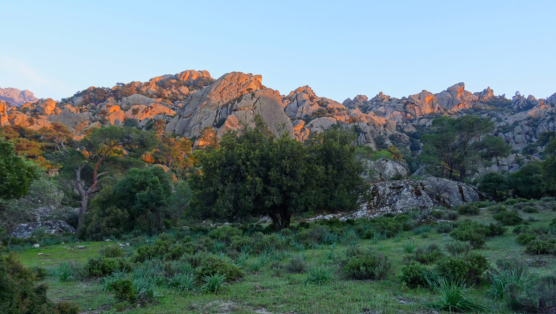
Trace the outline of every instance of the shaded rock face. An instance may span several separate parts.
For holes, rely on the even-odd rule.
[[[380,159],[375,161],[367,161],[367,169],[369,169],[368,174],[365,175],[366,179],[372,182],[384,181],[388,181],[394,179],[408,179],[409,171],[407,167],[399,163],[392,160],[386,159]]]
[[[240,128],[241,124],[253,125],[255,116],[259,114],[274,134],[278,135],[285,131],[293,137],[293,128],[291,122],[283,111],[283,105],[279,93],[262,85],[262,76],[258,75],[246,74],[239,72],[232,72],[224,75],[212,84],[194,93],[185,100],[182,107],[166,127],[166,132],[173,132],[188,137],[199,136],[204,128],[211,127],[218,131],[217,133],[220,137],[225,131]]]
[[[61,220],[52,220],[48,221],[44,221],[39,223],[35,223],[19,224],[16,228],[12,233],[12,235],[18,238],[29,238],[32,234],[38,230],[44,229],[44,233],[49,234],[53,234],[74,233],[76,232],[75,228],[74,228],[65,222]]]
[[[361,210],[352,215],[361,217],[387,213],[400,213],[416,209],[424,209],[442,206],[448,208],[470,202],[475,202],[483,200],[484,196],[474,187],[460,182],[451,181],[447,179],[431,177],[424,180],[407,180],[383,182],[375,183],[371,185],[370,192],[372,196],[372,200],[361,204]]]
[[[14,106],[19,106],[25,103],[38,101],[38,100],[33,93],[27,90],[20,90],[16,88],[12,88],[8,87],[9,88],[0,88],[0,100],[7,102]]]

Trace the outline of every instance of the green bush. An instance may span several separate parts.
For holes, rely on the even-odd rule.
[[[378,280],[384,278],[388,273],[391,267],[391,264],[387,257],[381,254],[364,253],[365,254],[352,257],[343,268],[344,274],[349,278],[358,280],[369,279]]]
[[[507,300],[509,307],[514,311],[522,313],[552,313],[556,307],[556,277],[552,276],[548,276],[535,281],[533,287],[525,290],[523,289],[517,289],[512,286],[509,287],[509,289]]]
[[[516,238],[516,242],[522,245],[526,245],[537,238],[537,235],[532,233],[520,233]]]
[[[136,298],[136,292],[133,286],[133,282],[130,280],[124,279],[126,280],[117,280],[111,284],[111,290],[114,291],[114,296],[117,301],[124,302],[133,303]]]
[[[515,227],[514,228],[512,232],[515,234],[525,233],[530,231],[530,226],[525,224],[520,224],[522,225],[518,225]]]
[[[462,281],[452,281],[444,279],[440,279],[437,286],[434,287],[440,295],[440,300],[431,304],[433,309],[451,312],[482,312],[486,311],[486,308],[470,301],[465,296],[468,290]]]
[[[365,239],[373,239],[375,235],[374,231],[370,229],[369,229],[365,231],[364,232],[362,238]]]
[[[201,286],[200,291],[203,292],[217,293],[226,287],[226,282],[225,282],[227,279],[225,275],[217,273],[213,273],[215,274],[205,276],[203,280],[204,280],[205,283]]]
[[[303,256],[299,253],[298,255],[291,259],[289,263],[286,266],[286,270],[290,273],[301,273],[305,272],[306,267],[306,263],[304,260]]]
[[[421,287],[428,287],[428,270],[423,266],[417,263],[410,263],[402,266],[402,272],[401,281],[405,283],[408,287],[412,288]]]
[[[253,245],[253,240],[251,237],[245,236],[236,235],[236,236],[231,237],[231,240],[230,249],[238,251],[242,251],[246,249],[250,249]],[[288,229],[283,229],[286,230],[290,230]]]
[[[528,243],[526,248],[526,252],[532,254],[547,254],[552,253],[555,249],[555,244],[551,242],[542,240],[535,239],[537,240],[533,240]]]
[[[115,258],[120,257],[124,257],[125,253],[125,251],[121,248],[118,246],[109,246],[101,250],[100,254],[105,257]]]
[[[450,281],[457,282],[468,282],[472,283],[477,282],[482,278],[485,272],[489,268],[489,264],[487,260],[484,256],[475,253],[471,253],[467,255],[458,257],[448,257],[439,261],[436,269],[439,274]]]
[[[8,255],[0,256],[0,313],[48,313],[71,314],[76,314],[80,311],[77,306],[67,302],[61,302],[56,304],[47,298],[47,292],[48,286],[45,284],[38,284],[38,280],[35,273],[32,269],[24,267],[18,260],[14,252]]]
[[[539,212],[538,208],[531,206],[527,206],[523,208],[522,207],[522,211],[526,213],[537,213]]]
[[[450,236],[457,240],[462,241],[467,241],[475,248],[479,248],[483,246],[486,240],[486,237],[489,232],[489,228],[486,226],[479,223],[466,220],[458,225],[456,229],[450,232]]]
[[[487,208],[487,210],[493,213],[507,212],[507,208],[504,205],[500,204],[496,204],[498,205],[491,206]]]
[[[133,262],[143,262],[146,260],[161,258],[168,260],[175,260],[179,259],[182,255],[187,254],[193,254],[195,249],[193,244],[189,242],[185,243],[176,243],[170,240],[168,236],[163,233],[155,242],[153,245],[146,245],[138,247],[135,255],[131,258]]]
[[[447,220],[451,220],[454,221],[458,219],[459,218],[459,214],[458,213],[453,211],[450,211],[446,213],[445,217]]]
[[[432,244],[423,248],[418,248],[414,251],[413,255],[413,259],[418,262],[422,264],[430,264],[436,261],[441,258],[443,254],[440,249],[436,244]]]
[[[89,258],[85,266],[85,270],[89,277],[97,277],[109,275],[118,270],[126,272],[133,270],[130,262],[122,258],[97,257],[98,258]]]
[[[231,226],[222,226],[213,230],[209,233],[209,237],[219,241],[224,241],[228,243],[230,243],[231,239],[236,236],[241,236],[243,232],[239,229]]]
[[[490,223],[488,227],[488,231],[487,235],[488,237],[499,236],[503,235],[507,230],[502,224],[498,223],[496,224]]]
[[[466,255],[470,252],[471,248],[470,244],[466,242],[456,241],[455,241],[445,244],[446,252],[447,250],[449,254],[453,256]]]
[[[487,292],[489,296],[495,299],[507,297],[511,290],[516,291],[528,291],[533,287],[534,279],[528,272],[527,266],[519,260],[515,259],[510,260],[496,260],[496,267],[495,267],[488,271],[488,278],[491,284]]]
[[[475,204],[471,203],[466,203],[468,204],[463,204],[456,207],[456,211],[461,215],[478,215],[480,212],[480,210]]]
[[[451,223],[440,223],[435,227],[438,233],[448,233],[453,230],[454,227],[453,226]]]
[[[519,224],[524,221],[523,220],[519,215],[517,211],[503,211],[493,215],[493,218],[498,221],[504,225],[509,226],[514,226]]]
[[[206,277],[210,277],[216,274],[224,275],[227,281],[234,281],[243,277],[244,275],[243,273],[236,265],[230,264],[218,258],[210,256],[205,257],[201,263],[196,270],[196,274],[199,281],[203,281]]]

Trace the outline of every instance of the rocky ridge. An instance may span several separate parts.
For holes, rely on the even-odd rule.
[[[12,88],[8,87],[9,88],[0,88],[0,101],[8,102],[13,106],[19,106],[25,103],[38,101],[38,100],[33,93],[27,90],[20,90],[16,88]]]

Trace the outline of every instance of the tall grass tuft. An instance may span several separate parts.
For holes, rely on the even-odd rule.
[[[217,293],[226,287],[227,284],[225,283],[226,277],[217,273],[210,276],[206,276],[204,279],[205,282],[201,287],[200,291],[202,292]]]
[[[510,290],[514,293],[519,293],[528,291],[534,287],[535,280],[529,273],[526,265],[516,260],[510,261],[497,261],[497,267],[490,270],[486,275],[491,283],[491,285],[487,291],[487,294],[492,298],[497,299],[506,297]]]
[[[462,282],[452,281],[448,281],[444,278],[440,278],[435,286],[432,282],[431,284],[440,295],[440,299],[430,305],[433,309],[454,312],[482,312],[486,311],[486,308],[470,301],[465,297],[467,290],[466,285]]]
[[[311,284],[322,285],[328,283],[331,279],[332,273],[333,272],[324,267],[316,266],[309,271],[309,275],[306,281],[307,284]]]

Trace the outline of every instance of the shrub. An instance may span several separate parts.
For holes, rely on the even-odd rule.
[[[465,255],[469,253],[471,249],[471,247],[469,243],[458,241],[455,241],[448,243],[444,246],[450,255],[454,256]]]
[[[434,262],[441,258],[443,254],[440,249],[436,244],[432,244],[423,248],[419,248],[415,250],[413,255],[413,259],[422,264],[429,264]]]
[[[14,252],[4,256],[0,256],[0,311],[3,313],[45,313],[78,314],[79,308],[75,305],[66,302],[54,303],[47,298],[47,292],[48,286],[45,284],[38,284],[37,279],[32,269],[24,267],[18,260]]]
[[[523,220],[516,211],[502,211],[504,212],[500,212],[493,215],[493,218],[498,221],[504,225],[510,226],[514,226],[520,224]]]
[[[526,290],[519,289],[513,285],[508,286],[508,304],[512,310],[527,313],[550,313],[556,306],[556,277],[552,276],[548,276],[535,281],[533,287]]]
[[[450,232],[450,236],[460,241],[467,241],[475,248],[479,248],[483,246],[486,240],[486,236],[489,232],[489,228],[481,224],[467,220],[462,223],[454,230]]]
[[[526,245],[537,238],[536,234],[530,233],[521,233],[517,236],[516,241],[516,242],[522,245]]]
[[[136,292],[133,286],[133,282],[130,280],[124,279],[126,280],[118,280],[112,283],[111,288],[114,292],[114,296],[117,301],[133,303],[136,298]]]
[[[402,272],[401,281],[405,283],[408,287],[413,288],[420,287],[424,287],[428,286],[427,274],[428,270],[423,266],[417,263],[410,263],[402,266]]]
[[[468,204],[463,204],[456,207],[456,211],[461,215],[478,215],[480,212],[480,210],[475,204],[471,203],[466,203]]]
[[[314,284],[321,285],[328,283],[331,279],[332,271],[331,271],[324,267],[317,266],[313,268],[309,271],[308,279],[307,277],[306,282],[306,283],[310,284]]]
[[[109,275],[118,270],[127,272],[132,269],[130,262],[122,258],[97,257],[98,258],[89,258],[85,266],[85,270],[89,277],[96,277]]]
[[[286,266],[286,270],[290,273],[301,273],[305,272],[306,266],[306,264],[301,254],[298,254],[298,255],[291,259],[289,263]]]
[[[423,225],[418,227],[413,230],[415,235],[420,235],[429,233],[432,228],[429,226],[427,225]]]
[[[440,300],[431,304],[431,307],[437,310],[442,310],[452,312],[482,312],[487,309],[470,301],[465,296],[467,290],[465,285],[463,282],[451,281],[445,279],[441,279],[435,288],[440,295]]]
[[[403,222],[410,217],[402,215],[401,216],[393,217],[382,216],[375,218],[371,219],[370,222],[374,229],[375,229],[375,233],[382,234],[386,235],[387,239],[393,237],[403,230]]]
[[[531,241],[527,244],[526,251],[527,253],[534,254],[548,254],[553,252],[555,248],[555,244],[548,241],[545,241],[536,239]]]
[[[219,241],[224,241],[228,243],[229,243],[234,236],[241,236],[243,232],[239,229],[231,226],[222,226],[213,230],[209,233],[209,237]]]
[[[249,249],[253,246],[253,239],[247,236],[242,236],[236,235],[231,238],[231,240],[230,249],[240,251],[244,250]],[[289,229],[285,229],[283,230],[287,230]]]
[[[451,223],[440,223],[435,227],[438,233],[448,233],[453,230],[454,227],[453,226]]]
[[[493,213],[507,212],[507,208],[504,205],[500,204],[496,204],[498,205],[491,206],[487,208],[487,210]]]
[[[488,227],[488,231],[487,236],[491,237],[496,236],[500,236],[504,234],[507,230],[502,224],[498,223],[496,224],[490,223]]]
[[[456,212],[452,211],[448,211],[448,213],[447,211],[445,217],[447,220],[451,220],[454,221],[458,219],[459,218],[459,214]]]
[[[489,296],[495,299],[502,298],[508,295],[511,289],[515,291],[517,290],[523,292],[532,288],[534,281],[532,276],[528,274],[527,266],[518,260],[498,260],[496,263],[496,267],[489,270],[487,276],[491,284],[487,292]]]
[[[537,213],[539,212],[538,208],[530,206],[527,206],[522,209],[523,212],[528,213]]]
[[[196,270],[197,276],[201,281],[216,274],[224,275],[227,281],[234,281],[243,277],[244,275],[242,271],[235,265],[229,264],[221,259],[209,256],[202,260],[202,262]],[[214,278],[210,280],[215,280]]]
[[[448,257],[439,261],[436,268],[438,273],[445,278],[454,282],[478,282],[489,267],[487,259],[483,256],[475,253],[471,253],[467,255],[459,257]]]
[[[410,254],[414,253],[415,249],[416,249],[416,245],[412,242],[409,242],[404,244],[403,249],[405,253]]]
[[[387,274],[390,269],[391,265],[386,256],[379,254],[366,253],[362,255],[352,257],[343,268],[344,274],[349,278],[358,280],[369,279],[378,280],[384,278]]]
[[[520,224],[522,225],[518,225],[515,227],[514,228],[512,232],[515,234],[518,234],[528,232],[530,230],[530,226],[525,224]]]
[[[430,215],[436,219],[442,219],[444,216],[444,212],[436,210],[430,213]]]
[[[125,253],[125,251],[121,248],[118,246],[108,246],[100,251],[101,256],[107,257],[111,258],[124,257]]]
[[[136,302],[143,304],[150,303],[154,302],[157,295],[156,289],[156,285],[160,285],[162,283],[150,280],[147,278],[137,278],[133,280],[133,288],[136,293]]]
[[[169,239],[169,237],[161,237],[157,239],[153,245],[149,245],[141,246],[137,249],[136,254],[130,259],[134,262],[143,262],[147,260],[159,258],[163,258],[166,260],[175,260],[179,259],[182,255],[187,254],[193,254],[195,249],[193,244],[189,242],[185,243],[175,243]]]

